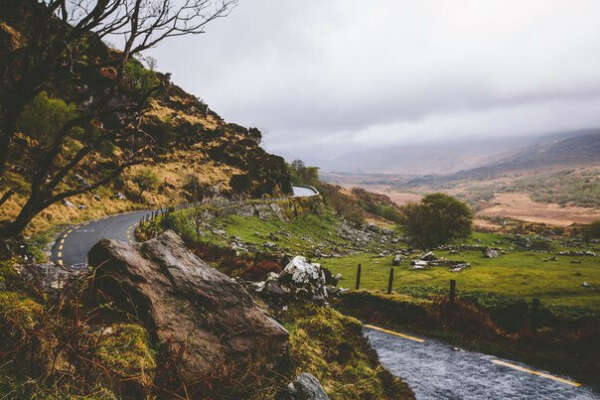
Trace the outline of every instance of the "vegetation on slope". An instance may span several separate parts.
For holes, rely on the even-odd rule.
[[[112,26],[115,9],[74,27],[63,22],[53,12],[61,2],[53,1],[42,3],[29,1],[10,1],[0,23],[0,68],[2,72],[0,140],[4,149],[0,162],[0,223],[4,236],[19,234],[29,225],[27,234],[46,230],[53,225],[143,207],[176,204],[190,197],[188,182],[195,180],[199,187],[209,187],[218,194],[247,196],[280,195],[291,191],[288,172],[283,159],[266,153],[259,146],[261,134],[257,129],[226,123],[200,100],[170,83],[169,73],[164,75],[146,68],[135,57],[145,46],[117,51],[105,45],[94,28]],[[139,187],[140,171],[152,170],[156,178],[150,190]],[[224,8],[193,16],[209,20],[226,12],[233,1],[222,2]],[[135,44],[139,38],[133,32],[127,32]],[[168,9],[164,16],[170,17],[176,9]],[[148,7],[144,2],[135,7]],[[77,20],[81,14],[70,15]]]

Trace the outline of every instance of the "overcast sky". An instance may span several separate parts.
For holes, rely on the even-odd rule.
[[[600,0],[369,0],[240,0],[240,4],[227,18],[214,22],[204,35],[172,39],[150,53],[158,59],[158,70],[172,73],[174,82],[203,99],[227,121],[258,127],[266,133],[264,144],[267,149],[290,158],[328,158],[367,146],[385,146],[445,139],[508,135],[520,135],[600,126]]]

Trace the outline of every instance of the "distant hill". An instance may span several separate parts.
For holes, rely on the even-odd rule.
[[[517,151],[512,154],[497,160],[475,168],[467,169],[446,175],[438,176],[433,175],[413,179],[408,184],[438,184],[455,180],[478,179],[490,178],[500,174],[509,172],[543,168],[591,165],[600,164],[600,129],[594,129],[556,134],[547,136],[545,140]]]
[[[456,140],[439,141],[434,143],[415,145],[391,146],[380,148],[369,148],[349,153],[330,160],[320,160],[315,162],[324,173],[331,172],[351,174],[426,175],[444,175],[461,173],[465,171],[476,171],[483,174],[489,167],[493,171],[497,166],[505,164],[507,169],[512,162],[525,168],[536,165],[544,165],[550,162],[560,162],[568,164],[593,161],[595,157],[593,153],[597,148],[587,146],[594,136],[600,134],[600,129],[559,132],[534,136],[499,138],[488,138],[482,137]]]

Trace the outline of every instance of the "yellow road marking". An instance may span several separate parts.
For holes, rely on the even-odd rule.
[[[420,338],[393,331],[378,327],[373,325],[365,324],[364,326],[367,328],[375,330],[396,336],[415,341],[421,343],[425,342],[425,340]]]
[[[67,235],[73,231],[73,228],[71,228],[67,231],[66,235],[67,233]]]
[[[491,362],[495,364],[504,366],[520,371],[547,378],[563,383],[577,387],[581,386],[581,384],[570,380],[558,377],[552,375],[537,371],[522,367],[518,365],[513,364],[499,360],[491,360]]]
[[[58,248],[59,250],[63,250],[64,245],[61,243]]]
[[[57,262],[58,265],[61,266],[63,265],[63,261],[59,259]]]
[[[62,251],[59,251],[57,255],[60,259],[62,256]]]

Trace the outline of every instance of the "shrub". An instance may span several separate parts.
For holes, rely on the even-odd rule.
[[[450,196],[440,193],[427,195],[420,203],[414,203],[408,204],[402,208],[403,215],[401,221],[404,226],[405,231],[410,238],[412,245],[424,248],[432,248],[450,241],[454,239],[467,237],[471,234],[473,216],[469,207],[464,203]]]
[[[159,178],[153,170],[149,168],[143,168],[136,173],[133,178],[134,183],[138,186],[139,190],[139,195],[140,199],[144,191],[150,191],[156,189],[159,183]]]
[[[205,198],[213,194],[212,188],[209,184],[200,182],[200,181],[196,175],[191,174],[186,177],[185,182],[183,186],[183,193],[186,198],[189,202],[196,202],[201,201]]]
[[[600,220],[592,223],[588,225],[584,228],[584,238],[588,241],[592,239],[600,239]]]

